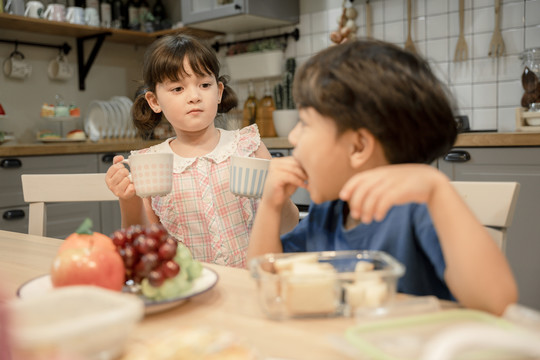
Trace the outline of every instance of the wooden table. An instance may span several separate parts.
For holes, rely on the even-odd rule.
[[[249,271],[210,264],[204,264],[218,273],[219,279],[215,287],[206,293],[194,297],[182,305],[167,311],[145,317],[137,326],[130,341],[152,337],[160,332],[174,327],[179,328],[202,326],[208,326],[231,331],[245,338],[265,356],[292,359],[328,360],[348,358],[330,343],[328,335],[343,334],[346,328],[354,324],[354,320],[350,318],[311,319],[278,321],[269,320],[262,312],[257,301],[255,281],[251,277]],[[26,281],[48,272],[61,240],[0,230],[0,288],[9,297],[15,297],[17,288]]]

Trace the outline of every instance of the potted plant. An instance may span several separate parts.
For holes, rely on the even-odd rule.
[[[292,88],[295,70],[296,68],[296,62],[294,58],[290,58],[286,60],[285,69],[286,70],[283,76],[283,81],[281,84],[277,84],[274,88],[274,96],[276,109],[273,113],[273,117],[274,127],[279,138],[280,137],[287,137],[289,133],[294,127],[298,120],[298,112],[295,106],[292,95]]]

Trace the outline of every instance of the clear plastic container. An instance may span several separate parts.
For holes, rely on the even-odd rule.
[[[521,105],[529,110],[532,104],[540,103],[540,48],[531,48],[526,50],[521,54],[520,58],[524,67],[521,80],[524,91],[521,101]]]
[[[279,319],[352,315],[360,309],[373,311],[387,307],[395,297],[398,279],[404,274],[404,266],[387,253],[379,251],[326,251],[324,252],[269,254],[253,259],[250,264],[251,274],[258,284],[259,302],[265,314],[272,319]]]
[[[112,291],[93,286],[71,286],[56,289],[37,297],[13,300],[9,305],[15,321],[11,330],[15,343],[15,348],[28,354],[41,354],[46,350],[50,352],[87,360],[101,360],[114,359],[119,356],[130,333],[136,324],[144,315],[144,304],[142,300],[135,296]]]

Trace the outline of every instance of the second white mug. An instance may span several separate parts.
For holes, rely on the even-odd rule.
[[[32,1],[28,1],[26,5],[26,9],[24,15],[28,17],[37,18],[42,18],[43,10],[44,10],[44,6],[40,1],[34,0],[30,0]]]
[[[44,18],[48,20],[55,21],[63,22],[66,20],[65,15],[66,17],[66,12],[65,5],[61,4],[53,3],[54,4],[49,4],[43,15]]]
[[[64,55],[58,55],[57,57],[49,62],[48,69],[48,75],[50,79],[55,80],[66,80],[70,79],[73,75],[73,69]]]
[[[88,7],[84,9],[85,13],[85,23],[90,26],[99,26],[100,24],[99,14],[97,9],[92,7]]]

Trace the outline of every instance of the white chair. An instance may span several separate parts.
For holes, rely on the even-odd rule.
[[[77,202],[100,201],[117,201],[118,199],[108,188],[105,182],[105,173],[89,173],[87,174],[31,174],[21,175],[24,201],[29,203],[29,227],[28,234],[44,236],[47,222],[46,209],[46,202]]]
[[[506,246],[507,230],[510,226],[512,222],[520,187],[520,183],[514,182],[453,181],[452,183],[458,192],[472,211],[476,216],[482,225],[486,227],[488,231],[502,251],[505,252]]]

